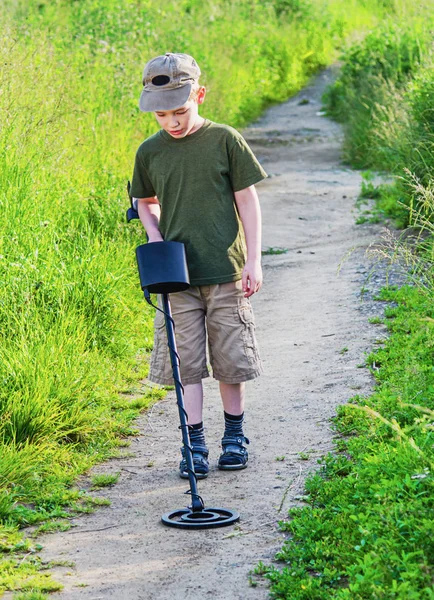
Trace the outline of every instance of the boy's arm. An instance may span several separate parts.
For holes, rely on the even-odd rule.
[[[148,236],[149,242],[156,242],[163,241],[163,238],[159,229],[159,222],[161,210],[157,197],[153,197],[133,199],[134,202],[137,202],[137,211]]]
[[[247,252],[247,259],[243,270],[242,283],[245,298],[251,296],[261,288],[262,284],[261,249],[261,213],[258,196],[254,185],[234,193],[237,208],[244,230],[246,240]]]

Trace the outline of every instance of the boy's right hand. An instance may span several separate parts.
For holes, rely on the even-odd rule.
[[[242,286],[244,293],[244,297],[248,298],[261,289],[263,278],[262,269],[260,260],[250,260],[248,259],[244,267],[242,275]]]

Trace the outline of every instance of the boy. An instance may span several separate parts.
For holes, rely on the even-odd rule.
[[[237,470],[247,467],[248,454],[245,444],[249,443],[243,432],[245,382],[258,376],[262,370],[255,337],[253,315],[249,298],[262,286],[261,251],[261,217],[258,199],[254,185],[267,176],[240,134],[230,127],[214,123],[199,116],[198,109],[204,102],[206,91],[199,83],[200,68],[190,55],[168,53],[150,60],[144,67],[142,92],[139,105],[142,112],[153,112],[162,130],[145,140],[137,151],[131,189],[131,193],[150,243],[162,241],[179,241],[185,243],[191,286],[187,291],[171,295],[171,300],[186,408],[195,469],[198,478],[205,478],[209,473],[208,453],[204,433],[202,416],[203,398],[202,379],[208,375],[206,356],[206,336],[214,376],[219,382],[224,411],[225,427],[218,467],[223,470]],[[155,336],[149,378],[156,383],[167,385],[173,384],[163,316],[158,311],[155,320]],[[180,464],[180,477],[189,477],[184,455]]]

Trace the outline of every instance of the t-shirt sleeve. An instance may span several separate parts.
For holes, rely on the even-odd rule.
[[[156,195],[154,188],[150,180],[139,149],[136,154],[130,194],[133,198],[145,198],[152,197]]]
[[[230,150],[230,179],[234,193],[257,183],[266,178],[267,174],[262,167],[243,137],[237,132],[234,142]]]

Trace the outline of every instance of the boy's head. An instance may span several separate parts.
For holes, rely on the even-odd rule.
[[[192,97],[192,92],[199,87],[198,82],[201,72],[194,58],[186,54],[178,53],[167,53],[151,60],[145,65],[143,75],[143,90],[140,97],[139,106],[143,112],[170,111],[182,106]]]

